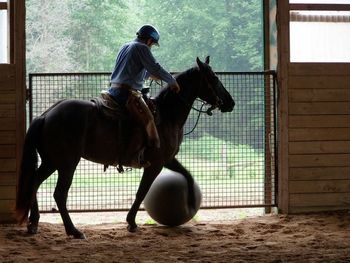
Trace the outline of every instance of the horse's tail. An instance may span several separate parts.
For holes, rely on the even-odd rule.
[[[16,218],[19,224],[21,224],[27,221],[29,211],[35,196],[35,179],[38,162],[37,149],[42,128],[44,122],[44,118],[42,115],[41,117],[34,119],[29,128],[25,137],[22,160],[20,170],[17,193],[16,202],[16,206],[15,210],[16,214]]]

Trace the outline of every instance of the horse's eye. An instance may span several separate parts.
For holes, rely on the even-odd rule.
[[[220,81],[219,80],[217,76],[214,76],[213,79],[213,83],[216,84]]]

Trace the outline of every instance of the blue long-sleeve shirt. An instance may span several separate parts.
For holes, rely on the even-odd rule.
[[[111,83],[122,84],[126,84],[133,88],[137,90],[141,90],[145,80],[150,74],[168,83],[169,84],[173,84],[175,81],[174,77],[161,66],[156,60],[152,54],[150,48],[145,44],[137,40],[135,40],[122,46],[117,56],[115,66],[111,76]]]

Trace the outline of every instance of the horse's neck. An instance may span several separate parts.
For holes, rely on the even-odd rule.
[[[183,127],[186,121],[191,110],[191,108],[197,96],[197,86],[198,86],[196,74],[191,74],[193,77],[183,74],[178,77],[177,80],[181,88],[180,92],[176,94],[170,91],[165,91],[166,95],[162,99],[160,111],[163,118],[163,121],[167,121],[171,122],[179,127]]]

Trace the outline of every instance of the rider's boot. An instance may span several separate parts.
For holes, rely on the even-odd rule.
[[[147,138],[147,147],[152,148],[160,148],[160,141],[157,129],[155,124],[153,115],[148,107],[146,103],[143,99],[141,93],[135,91],[131,91],[127,102],[126,107],[132,116],[138,123],[142,124],[146,132]],[[143,162],[146,163],[148,162],[143,159],[145,158],[140,158],[140,161],[144,160]],[[143,153],[141,153],[142,157],[143,157]]]

